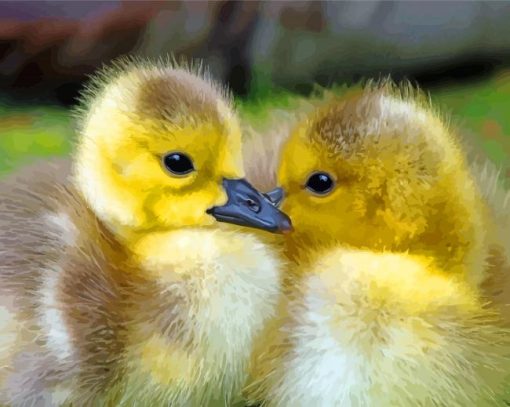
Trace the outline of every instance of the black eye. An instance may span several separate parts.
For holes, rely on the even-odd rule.
[[[172,173],[178,175],[184,175],[189,173],[193,171],[194,167],[192,162],[190,158],[186,155],[182,153],[177,152],[173,152],[168,154],[163,157],[163,163],[166,169]]]
[[[306,183],[306,188],[313,192],[317,194],[323,195],[328,193],[332,190],[334,186],[334,182],[330,175],[326,173],[322,172],[318,172],[311,175],[308,179]]]

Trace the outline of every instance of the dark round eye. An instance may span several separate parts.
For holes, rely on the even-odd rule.
[[[177,152],[169,153],[163,157],[163,163],[166,169],[172,173],[178,175],[184,175],[189,173],[193,171],[194,167],[192,162],[190,158],[186,155],[182,153]]]
[[[308,179],[306,183],[306,188],[316,194],[324,195],[328,193],[332,190],[334,186],[334,182],[332,178],[329,174],[322,172],[318,172],[311,175]]]

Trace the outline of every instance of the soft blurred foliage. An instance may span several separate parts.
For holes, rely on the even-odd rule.
[[[432,93],[432,99],[443,111],[451,116],[454,125],[501,168],[503,175],[510,179],[510,116],[509,112],[510,90],[510,71],[478,82],[434,89]],[[59,106],[48,106],[22,107],[8,103],[4,100],[0,105],[0,172],[5,172],[21,164],[30,162],[37,158],[67,154],[71,148],[73,132],[73,122],[67,109]],[[271,109],[289,109],[300,98],[289,91],[258,88],[248,99],[240,99],[238,103],[242,117],[250,121],[263,121]]]
[[[451,113],[453,122],[480,151],[488,155],[510,180],[510,119],[508,104],[510,97],[510,2],[449,1],[445,2],[418,1],[414,2],[380,1],[346,2],[302,1],[295,2],[185,1],[152,2],[110,0],[102,2],[68,1],[0,2],[0,173],[38,158],[66,154],[72,149],[73,123],[68,110],[89,75],[104,63],[125,54],[156,57],[170,53],[204,59],[216,77],[228,84],[236,94],[243,118],[253,121],[263,121],[271,109],[292,107],[300,97],[305,97],[317,85],[339,89],[339,85],[357,83],[360,79],[390,74],[397,79],[408,78],[430,92],[434,101],[447,113]]]
[[[60,107],[42,106],[24,108],[4,102],[0,106],[0,172],[6,172],[21,164],[27,164],[39,158],[68,154],[70,148],[72,131],[71,120],[66,110]]]

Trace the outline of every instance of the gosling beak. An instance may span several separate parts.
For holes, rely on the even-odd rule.
[[[272,202],[275,207],[279,208],[282,202],[284,197],[284,193],[283,189],[278,187],[264,194],[262,194],[266,197]]]
[[[292,231],[292,225],[289,217],[278,209],[277,206],[268,195],[264,195],[258,191],[244,179],[223,179],[223,186],[226,191],[228,198],[227,204],[220,206],[216,206],[208,209],[207,213],[213,216],[216,220],[233,224],[260,229],[275,233],[284,233]]]

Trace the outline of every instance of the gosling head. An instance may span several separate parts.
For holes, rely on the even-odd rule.
[[[240,128],[227,93],[205,75],[172,65],[128,64],[118,65],[99,76],[92,85],[85,99],[75,163],[75,175],[76,183],[90,206],[101,220],[118,234],[156,230],[168,230],[177,228],[212,226],[218,221],[253,227],[274,232],[288,230],[291,222],[272,202],[243,180],[240,133]]]
[[[405,97],[402,91],[385,84],[380,86],[372,86],[339,99],[328,101],[295,127],[283,149],[277,180],[287,193],[282,208],[292,219],[296,231],[288,237],[291,246],[298,244],[300,252],[314,246],[312,241],[335,244],[340,243],[359,248],[397,250],[415,250],[428,253],[431,248],[438,250],[446,257],[455,257],[452,247],[463,248],[463,244],[475,244],[472,225],[466,219],[477,215],[470,212],[474,195],[460,151],[446,126],[420,97]]]

